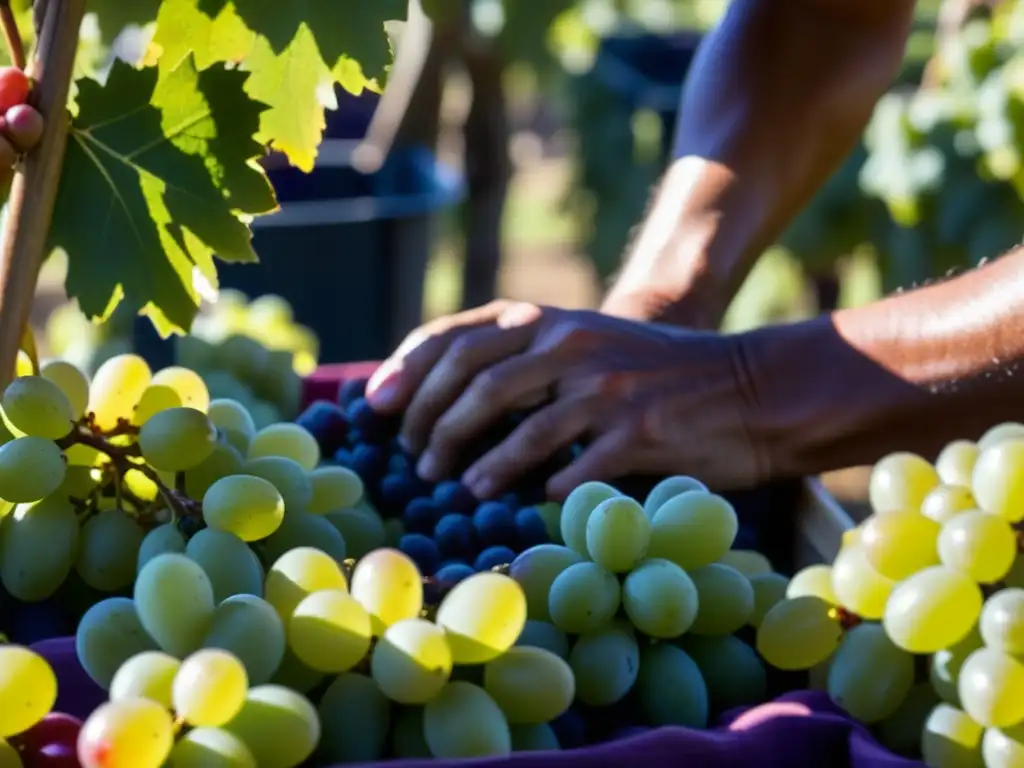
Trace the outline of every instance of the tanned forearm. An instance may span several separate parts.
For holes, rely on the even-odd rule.
[[[914,0],[733,0],[720,25],[707,36],[692,65],[682,99],[674,161],[666,175],[634,243],[625,270],[605,302],[603,310],[621,316],[701,327],[716,327],[725,309],[755,260],[838,166],[858,139],[876,103],[898,70],[913,16]]]
[[[1019,249],[997,261],[949,281],[895,296],[867,306],[841,311],[803,323],[760,330],[741,336],[742,362],[754,413],[753,433],[762,435],[779,475],[804,475],[871,462],[893,449],[913,450],[931,458],[949,441],[962,438],[976,439],[985,429],[1003,421],[1024,419],[1024,249]]]

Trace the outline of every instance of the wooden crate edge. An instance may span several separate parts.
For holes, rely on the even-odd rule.
[[[818,478],[807,478],[804,483],[804,491],[802,503],[797,513],[797,540],[795,550],[796,567],[801,568],[812,564],[832,561],[841,546],[843,534],[855,527],[855,522],[823,485]]]

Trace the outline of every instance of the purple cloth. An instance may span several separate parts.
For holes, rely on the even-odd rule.
[[[703,768],[729,768],[755,765],[761,768],[820,768],[920,768],[923,763],[895,756],[880,746],[865,729],[852,721],[821,692],[803,691],[783,696],[773,702],[750,709],[727,713],[719,727],[712,730],[695,730],[678,727],[665,727],[589,748],[552,753],[519,753],[507,758],[457,761],[458,768],[618,768],[624,765],[685,765]],[[56,709],[83,719],[106,698],[105,692],[90,679],[77,661],[73,638],[57,638],[37,643],[32,647],[51,663],[60,682]],[[435,760],[388,761],[394,768],[437,768],[441,763]]]

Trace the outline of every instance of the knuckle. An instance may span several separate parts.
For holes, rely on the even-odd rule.
[[[472,361],[476,347],[474,335],[470,333],[460,335],[453,340],[449,346],[446,356],[451,366],[458,370],[467,367]]]
[[[493,401],[500,398],[503,390],[501,383],[502,377],[499,368],[488,368],[477,375],[474,379],[471,387],[473,396],[486,402]]]

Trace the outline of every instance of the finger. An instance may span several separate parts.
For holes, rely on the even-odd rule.
[[[23,104],[15,106],[8,110],[5,116],[6,128],[4,132],[8,139],[16,150],[23,152],[30,150],[39,142],[43,131],[43,118],[35,109],[28,105]]]
[[[589,446],[566,468],[549,479],[546,488],[550,497],[557,500],[563,500],[573,490],[584,482],[593,481],[601,481],[608,482],[628,474],[632,468],[633,439],[630,430],[620,427],[603,434]]]
[[[567,398],[556,402],[531,415],[516,428],[509,437],[470,467],[463,476],[463,483],[469,487],[477,498],[486,499],[500,493],[523,475],[548,459],[560,449],[570,444],[592,426],[596,402],[594,398]]]
[[[435,423],[451,406],[476,376],[496,363],[521,352],[528,347],[534,335],[533,326],[519,326],[507,329],[491,326],[466,332],[452,343],[426,376],[407,408],[401,436],[409,450],[418,453],[426,447]]]

